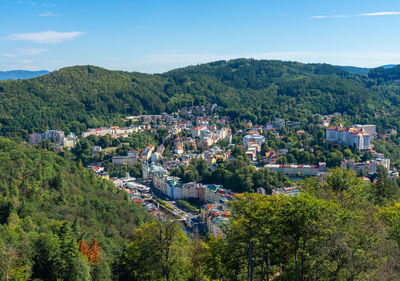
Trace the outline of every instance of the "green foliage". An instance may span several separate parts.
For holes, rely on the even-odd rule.
[[[119,279],[122,280],[189,280],[190,272],[190,260],[188,252],[189,246],[189,241],[184,232],[177,222],[169,221],[163,222],[151,222],[136,230],[131,243],[126,250],[123,259]]]
[[[174,208],[166,202],[163,200],[158,198],[156,199],[158,203],[167,208],[167,209],[174,210]]]
[[[398,67],[387,70],[377,69],[370,72],[369,77],[353,75],[337,67],[325,64],[304,64],[295,62],[237,59],[229,61],[221,61],[178,69],[159,75],[153,75],[115,71],[109,71],[95,66],[83,66],[69,67],[38,78],[27,80],[0,82],[2,93],[0,100],[0,135],[27,137],[28,133],[53,128],[80,133],[86,129],[106,125],[123,125],[123,116],[150,113],[173,112],[182,107],[210,103],[216,103],[226,108],[220,113],[230,115],[233,119],[240,117],[263,123],[277,117],[296,119],[312,117],[314,113],[327,114],[335,112],[346,112],[353,123],[370,122],[374,119],[378,125],[393,124],[390,126],[399,127],[397,119],[377,114],[384,106],[393,110],[396,117],[400,111],[395,109],[400,101],[398,97],[399,86],[391,81],[398,79]]]
[[[356,189],[362,185],[363,185],[363,181],[355,176],[355,172],[351,170],[347,169],[344,170],[340,168],[336,168],[332,170],[331,169],[331,174],[326,178],[326,182],[324,186],[335,191],[348,191],[351,189]]]
[[[161,131],[156,134],[147,131],[143,132],[135,133],[125,137],[117,138],[113,138],[109,135],[98,137],[93,135],[86,138],[82,138],[71,151],[75,157],[75,161],[81,161],[85,165],[101,161],[111,161],[112,155],[119,155],[126,156],[129,150],[141,150],[151,144],[156,146],[162,142],[162,138],[165,136],[165,132]],[[102,147],[103,151],[93,155],[92,152],[92,148],[96,145]],[[115,148],[112,154],[106,148]],[[138,171],[131,171],[136,175]]]
[[[186,200],[178,199],[177,201],[176,199],[176,204],[185,210],[196,214],[200,213],[200,210],[193,205],[189,202]]]
[[[273,187],[285,187],[290,184],[288,178],[282,174],[279,174],[266,168],[261,168],[257,169],[253,166],[249,165],[248,161],[240,160],[235,160],[230,163],[224,162],[220,162],[214,172],[209,172],[208,170],[207,161],[200,159],[193,159],[188,166],[181,166],[171,171],[171,175],[177,176],[183,179],[184,182],[191,182],[196,181],[208,184],[220,184],[227,188],[239,193],[242,192],[256,191],[257,188],[262,187],[270,194]]]
[[[141,225],[147,218],[146,212],[137,205],[128,200],[127,195],[114,187],[112,183],[96,177],[93,173],[83,169],[82,167],[51,152],[16,143],[0,137],[0,208],[1,212],[0,235],[0,281],[5,278],[4,272],[8,273],[10,280],[37,278],[44,280],[92,280],[93,276],[107,276],[97,280],[111,280],[110,265],[132,235],[136,227]],[[103,257],[100,261],[101,270],[95,269],[90,276],[90,268],[79,252],[77,241],[84,237],[90,239],[94,236],[98,239]]]

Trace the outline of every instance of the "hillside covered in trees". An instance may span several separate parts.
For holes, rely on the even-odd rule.
[[[171,112],[185,106],[216,103],[224,108],[222,114],[263,122],[278,117],[285,117],[291,119],[306,119],[314,113],[329,114],[335,112],[346,112],[354,122],[369,122],[373,120],[379,125],[399,127],[398,121],[394,118],[399,115],[397,107],[400,101],[400,88],[396,82],[399,78],[398,66],[388,69],[380,68],[372,70],[368,75],[355,75],[335,66],[324,64],[305,64],[294,62],[238,59],[229,61],[221,61],[178,69],[166,73],[153,75],[118,71],[110,71],[94,66],[84,66],[68,67],[38,78],[27,80],[0,82],[0,134],[7,136],[25,136],[34,131],[42,131],[49,128],[80,132],[88,127],[122,124],[122,116],[152,113]],[[390,116],[384,115],[390,111]]]
[[[111,183],[96,177],[79,164],[48,151],[0,138],[0,280],[200,280],[245,280],[251,276],[253,280],[356,280],[398,280],[400,273],[398,262],[400,251],[399,225],[400,209],[398,202],[400,195],[398,184],[388,178],[384,169],[380,169],[376,183],[366,183],[349,170],[334,169],[322,184],[315,179],[309,179],[303,183],[302,194],[297,196],[267,196],[251,193],[241,194],[229,204],[231,219],[223,226],[225,236],[216,238],[209,236],[203,239],[187,235],[177,221],[161,220],[152,220],[141,208],[128,200],[126,194],[117,190]]]
[[[0,139],[0,280],[89,280],[90,276],[97,280],[110,280],[112,275],[112,265],[133,234],[136,227],[141,225],[148,217],[141,207],[129,200],[127,194],[114,187],[111,182],[100,179],[80,165],[47,151],[16,143],[4,138]]]

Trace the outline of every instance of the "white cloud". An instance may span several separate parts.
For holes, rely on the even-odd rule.
[[[393,12],[382,12],[368,13],[360,14],[357,16],[379,16],[394,15],[400,15],[400,12],[396,12],[392,11]]]
[[[381,12],[365,13],[354,15],[323,15],[311,16],[310,19],[316,19],[333,18],[339,18],[356,17],[375,16],[381,16],[396,15],[400,15],[400,12],[394,11],[390,11],[388,12]]]
[[[36,6],[37,4],[37,2],[31,1],[18,1],[15,3],[20,4],[26,4]]]
[[[70,32],[66,32],[46,31],[42,31],[44,32],[29,33],[25,33],[13,34],[9,36],[8,37],[9,40],[15,40],[28,41],[36,43],[58,43],[75,39],[85,33],[81,32],[75,31]]]
[[[341,18],[348,17],[350,16],[342,15],[333,15],[329,16],[322,15],[318,16],[313,16],[309,18],[314,19],[329,18]]]
[[[54,4],[42,3],[42,7],[54,7],[57,5]]]
[[[21,63],[32,63],[32,60],[25,59],[21,61],[23,62]]]
[[[54,17],[59,15],[52,13],[54,12],[45,12],[47,13],[42,13],[38,15],[41,17]]]

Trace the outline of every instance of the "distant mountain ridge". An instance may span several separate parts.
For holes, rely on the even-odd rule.
[[[368,74],[369,72],[372,68],[366,68],[351,66],[337,66],[340,68],[350,73],[355,74]]]
[[[0,71],[0,80],[11,80],[24,79],[28,79],[37,77],[42,76],[51,72],[47,71],[47,70],[34,71],[20,70],[13,70],[11,71]]]
[[[351,66],[336,66],[350,73],[355,74],[367,74],[372,70],[376,68],[365,68],[352,66]],[[379,67],[376,67],[379,68],[390,69],[395,67],[398,65],[394,64],[389,64],[387,65],[383,65]]]

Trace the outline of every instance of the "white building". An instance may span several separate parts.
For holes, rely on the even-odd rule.
[[[74,137],[63,137],[62,139],[62,143],[64,148],[74,148],[76,144],[76,138]]]
[[[249,143],[252,143],[257,144],[261,146],[265,139],[265,137],[261,135],[257,134],[251,134],[253,135],[248,135],[244,136],[243,140],[243,144],[246,150],[248,149]]]
[[[370,135],[372,139],[376,139],[377,135],[376,130],[376,125],[364,125],[356,124],[352,126],[360,130],[362,129],[366,133]]]
[[[326,129],[326,140],[329,142],[333,142],[345,145],[351,146],[355,145],[358,150],[366,150],[370,149],[370,145],[371,137],[368,133],[365,132],[363,128],[359,129],[352,127],[348,128],[338,127],[330,127]]]

